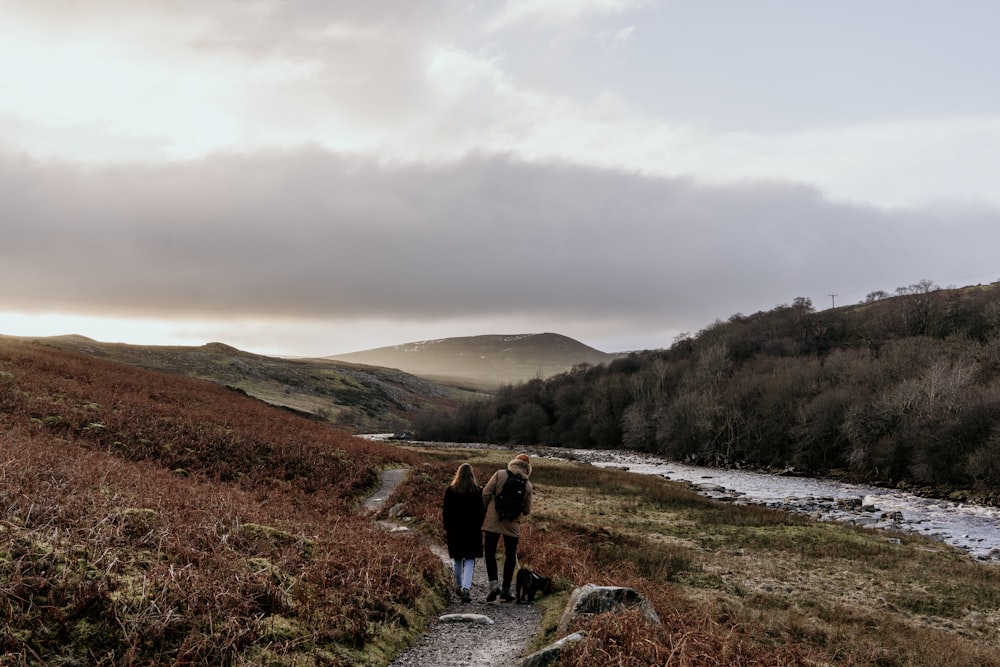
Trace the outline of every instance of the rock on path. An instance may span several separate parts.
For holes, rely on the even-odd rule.
[[[488,590],[485,562],[479,558],[474,574],[471,603],[462,603],[456,594],[441,615],[483,615],[492,620],[492,624],[477,622],[431,622],[420,643],[398,655],[389,667],[465,667],[469,665],[480,667],[506,667],[517,664],[521,658],[529,654],[529,645],[538,631],[542,614],[536,606],[499,602],[485,603]],[[385,470],[381,476],[381,486],[364,504],[364,511],[371,513],[377,512],[393,493],[396,487],[406,476],[406,469]],[[452,572],[452,564],[445,547],[431,543],[431,549],[440,557],[450,576]],[[502,549],[498,565],[502,572]]]

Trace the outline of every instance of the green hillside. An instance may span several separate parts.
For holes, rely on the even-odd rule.
[[[328,421],[356,432],[379,432],[400,430],[409,427],[409,415],[419,408],[451,406],[467,393],[443,386],[391,368],[368,367],[326,359],[291,359],[253,354],[219,343],[212,343],[197,347],[173,346],[146,346],[99,342],[79,335],[38,339],[45,344],[139,367],[207,380],[243,392],[264,402],[324,421]]]
[[[421,342],[331,357],[311,358],[286,358],[252,354],[218,342],[199,346],[151,346],[101,342],[75,335],[32,339],[49,345],[148,369],[208,380],[246,393],[267,403],[343,427],[355,432],[391,432],[412,429],[412,415],[429,410],[452,410],[462,401],[484,398],[502,385],[538,377],[549,377],[577,366],[607,363],[621,355],[603,353],[557,333],[510,336],[473,336]]]

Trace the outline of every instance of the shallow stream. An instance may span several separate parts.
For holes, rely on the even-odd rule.
[[[569,450],[573,457],[599,466],[625,468],[634,473],[658,475],[669,479],[688,482],[704,495],[736,502],[759,504],[812,515],[822,520],[840,521],[885,529],[921,533],[966,550],[980,559],[1000,561],[1000,508],[925,498],[897,490],[829,480],[683,465],[641,453],[613,450]]]
[[[621,450],[560,449],[556,448],[528,448],[534,455],[552,458],[569,458],[599,466],[626,469],[631,473],[657,475],[672,480],[688,482],[703,495],[733,502],[764,505],[789,511],[806,513],[820,520],[839,521],[880,529],[920,533],[965,550],[982,560],[1000,562],[1000,508],[925,498],[898,490],[822,479],[693,466],[677,463],[652,455]],[[435,443],[427,445],[469,448],[498,447],[463,443]],[[386,434],[364,436],[373,439],[386,439]]]

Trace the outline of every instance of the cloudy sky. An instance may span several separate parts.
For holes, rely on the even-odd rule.
[[[928,279],[945,288],[1000,280],[1000,42],[1000,4],[992,0],[516,0],[481,2],[470,0],[0,0],[0,333],[33,336],[79,333],[104,341],[194,345],[217,341],[264,354],[325,355],[448,336],[556,331],[607,352],[669,346],[678,334],[806,297],[820,310]]]

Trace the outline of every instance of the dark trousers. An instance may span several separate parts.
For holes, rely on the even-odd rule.
[[[519,538],[504,535],[504,564],[502,588],[509,591],[517,562],[517,550]],[[485,561],[489,581],[498,581],[497,570],[496,552],[501,534],[485,531]]]

